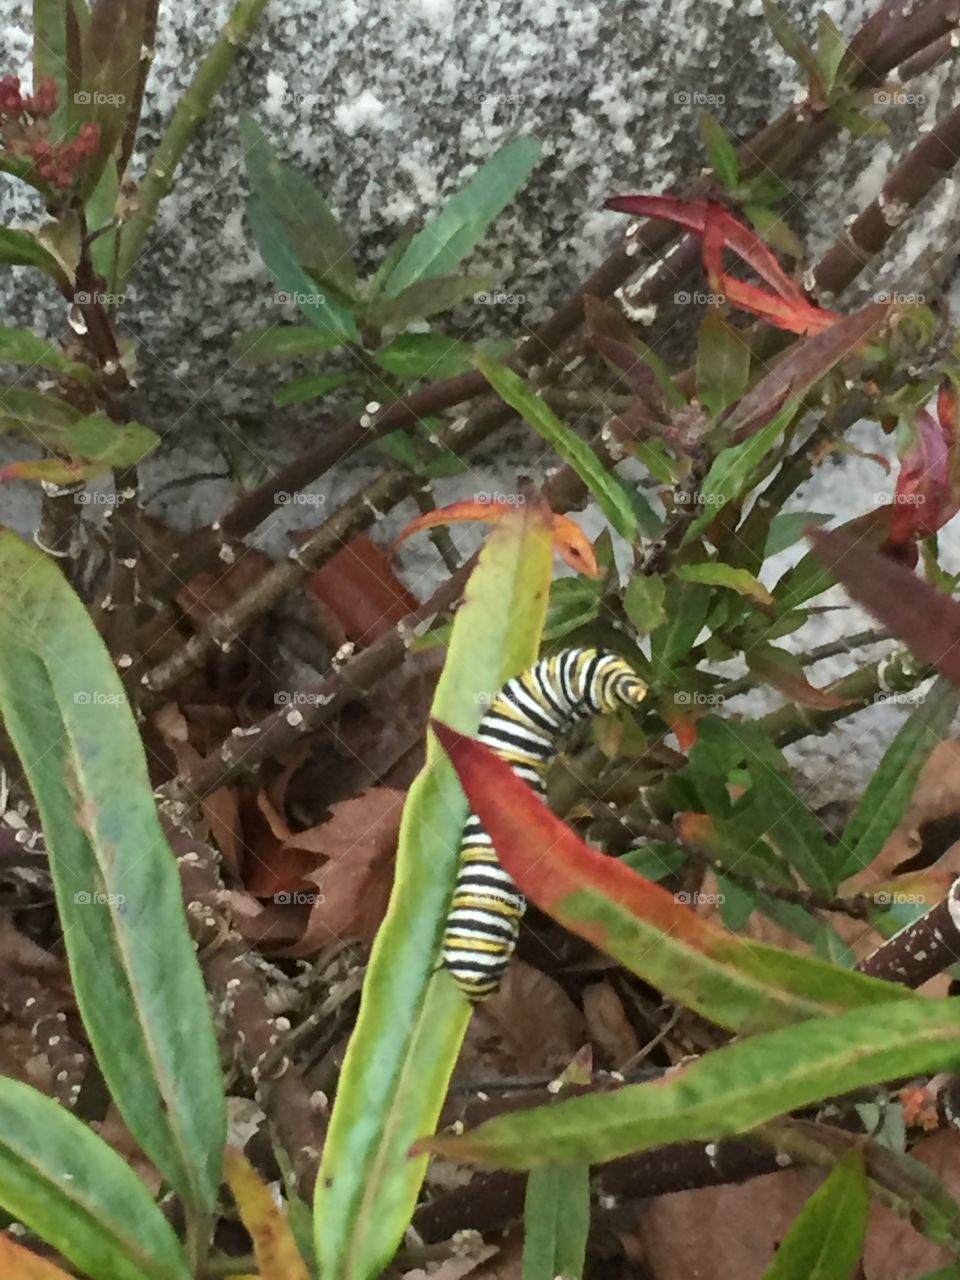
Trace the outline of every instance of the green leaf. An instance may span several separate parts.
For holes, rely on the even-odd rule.
[[[808,74],[819,77],[819,69],[813,52],[790,21],[784,9],[774,0],[763,0],[763,7],[765,16],[774,38],[784,51]]]
[[[438,724],[435,728],[456,768],[472,808],[488,831],[502,865],[528,899],[566,928],[591,942],[665,995],[717,1023],[739,1032],[751,1032],[874,1002],[918,998],[902,989],[792,952],[739,939],[711,920],[698,918],[687,909],[685,895],[673,894],[635,874],[624,862],[605,856],[587,845],[487,747]],[[691,831],[682,819],[677,825],[685,842]]]
[[[466,803],[454,772],[432,736],[427,743],[427,763],[408,792],[402,822],[394,888],[387,914],[373,946],[359,1015],[343,1065],[315,1195],[315,1239],[320,1274],[345,1280],[364,1280],[380,1273],[392,1257],[412,1214],[427,1162],[407,1158],[411,1141],[436,1122],[469,1016],[469,1007],[446,972],[437,972],[438,952],[458,863]],[[543,511],[529,503],[497,524],[466,587],[466,601],[456,613],[448,654],[433,703],[433,713],[471,734],[480,722],[488,696],[536,659],[547,599],[552,557]]]
[[[448,201],[439,214],[432,218],[412,240],[386,281],[384,291],[388,297],[395,298],[410,285],[454,272],[465,257],[480,241],[491,223],[510,202],[527,180],[540,156],[541,144],[536,138],[522,137],[505,146],[491,157],[461,190]]]
[[[375,360],[389,372],[402,378],[439,380],[455,376],[470,369],[474,349],[467,344],[439,333],[412,333],[402,334],[375,353]]]
[[[806,511],[797,512],[781,512],[775,515],[770,523],[763,554],[764,559],[771,557],[793,545],[803,537],[807,528],[821,526],[834,517],[828,514]]]
[[[86,201],[84,209],[86,224],[91,230],[98,230],[110,222],[115,217],[120,184],[116,166],[108,163],[104,168],[93,190]],[[99,235],[91,242],[90,251],[95,271],[107,281],[107,292],[114,292],[113,283],[116,273],[119,233],[119,226]]]
[[[827,94],[833,89],[837,79],[837,75],[847,49],[845,37],[826,11],[820,10],[818,14],[818,43],[816,61]]]
[[[614,529],[628,541],[633,542],[640,530],[651,537],[660,530],[661,522],[647,505],[647,515],[638,520],[635,496],[616,475],[606,470],[587,443],[553,413],[547,404],[513,370],[485,357],[479,356],[473,361],[500,397],[523,417],[555,450],[560,457],[570,465],[587,487]]]
[[[304,402],[326,394],[350,381],[353,375],[348,372],[321,372],[306,375],[291,380],[275,390],[273,398],[276,405],[282,406]]]
[[[78,1007],[108,1087],[133,1136],[195,1213],[209,1211],[216,1201],[225,1133],[225,1112],[218,1051],[205,990],[186,923],[177,866],[159,825],[140,738],[113,663],[84,606],[51,560],[6,530],[0,537],[0,711],[36,799],[48,847],[58,909]]]
[[[710,1141],[744,1132],[785,1113],[852,1090],[911,1075],[955,1070],[960,1060],[960,1011],[952,999],[933,998],[886,1003],[826,1018],[811,1019],[723,1047],[653,1083],[626,1086],[614,1093],[588,1095],[544,1107],[503,1115],[457,1137],[434,1137],[420,1141],[414,1150],[436,1152],[452,1158],[504,1168],[528,1169],[556,1162],[603,1162],[666,1144],[688,1141]]]
[[[242,112],[240,118],[239,130],[248,175],[254,192],[281,224],[298,261],[310,274],[329,281],[349,297],[356,289],[356,274],[346,233],[313,183],[279,158],[260,126],[248,112]]]
[[[246,367],[252,367],[279,360],[294,359],[305,355],[318,354],[335,348],[341,344],[340,338],[334,333],[323,333],[313,326],[275,324],[243,331],[233,340],[228,354],[230,359]]]
[[[811,1196],[778,1247],[774,1260],[764,1273],[763,1280],[849,1280],[863,1248],[869,1209],[869,1193],[862,1153],[853,1149],[838,1162],[827,1179]]]
[[[666,587],[664,608],[668,621],[654,632],[651,643],[651,662],[658,684],[670,685],[679,673],[678,669],[691,650],[705,624],[712,598],[710,589],[698,583],[671,581]]]
[[[105,468],[136,466],[160,444],[159,437],[147,427],[134,421],[123,424],[116,424],[103,413],[96,413],[86,416],[71,425],[66,432],[65,450],[70,456],[104,464]]]
[[[475,298],[484,293],[490,283],[486,278],[467,276],[448,276],[416,282],[396,296],[378,297],[371,301],[367,309],[367,320],[378,328],[400,328],[414,321],[421,320],[440,312],[451,310],[466,299]]]
[[[865,112],[849,106],[839,101],[829,107],[827,114],[834,122],[851,133],[854,137],[877,136],[886,136],[891,131],[885,121],[871,116]]]
[[[0,329],[0,362],[20,363],[50,369],[88,385],[92,377],[92,370],[87,364],[67,358],[56,344],[38,336],[29,330],[16,328]]]
[[[960,689],[941,676],[936,681],[919,706],[914,709],[895,735],[840,837],[839,846],[844,858],[837,874],[841,880],[869,865],[900,821],[913,794],[922,768],[938,743],[947,737],[960,701]]]
[[[63,448],[68,430],[81,416],[73,406],[54,396],[31,389],[14,387],[0,389],[0,432],[16,434],[27,440],[56,450]]]
[[[282,290],[292,298],[303,313],[322,333],[341,342],[354,341],[359,337],[354,316],[346,306],[336,298],[327,295],[303,269],[280,221],[261,200],[254,198],[247,202],[247,217],[263,261]]]
[[[583,1271],[590,1220],[589,1167],[582,1164],[549,1165],[531,1172],[528,1176],[524,1212],[524,1242],[521,1280],[578,1280]]]
[[[38,267],[54,278],[59,283],[66,286],[67,282],[66,277],[55,257],[42,246],[33,233],[8,227],[0,227],[0,264],[17,265],[29,265]]]
[[[696,539],[701,530],[713,521],[721,509],[745,489],[754,470],[779,439],[795,415],[798,401],[792,395],[785,405],[766,425],[743,441],[725,449],[715,458],[701,486],[699,500],[705,509],[691,522],[684,539],[684,546]]]
[[[176,1236],[144,1185],[123,1158],[65,1109],[26,1084],[0,1076],[0,1204],[93,1280],[190,1280],[191,1273]]]
[[[717,415],[741,396],[749,381],[751,352],[738,329],[729,323],[717,308],[711,307],[707,311],[700,329],[696,368],[696,383],[697,397],[711,415]]]
[[[596,589],[597,584],[591,580],[580,577],[556,578],[550,587],[550,598],[543,636],[545,642],[554,642],[594,620],[598,615],[600,607],[600,598]]]
[[[683,563],[674,569],[674,576],[685,581],[714,585],[728,588],[763,605],[773,605],[773,598],[769,591],[759,582],[755,576],[744,569],[732,567],[721,562]]]
[[[711,167],[722,185],[729,189],[736,186],[739,180],[739,164],[736,151],[721,123],[708,112],[702,112],[699,121],[701,135]]]
[[[626,614],[639,634],[646,635],[655,631],[668,619],[665,606],[666,592],[666,583],[661,575],[652,575],[636,574],[628,584],[623,601]]]

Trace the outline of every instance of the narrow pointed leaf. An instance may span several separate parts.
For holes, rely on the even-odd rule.
[[[354,315],[340,300],[330,295],[308,275],[299,261],[280,220],[260,199],[254,198],[247,202],[247,217],[263,261],[282,291],[289,295],[307,318],[325,335],[338,339],[342,342],[355,340],[358,334]]]
[[[744,1133],[782,1114],[855,1089],[915,1074],[955,1069],[960,1061],[960,1013],[954,1000],[930,998],[853,1010],[834,1017],[819,1018],[746,1039],[712,1052],[656,1082],[629,1086],[610,1094],[594,1094],[494,1119],[460,1136],[434,1136],[415,1143],[414,1152],[432,1151],[456,1159],[502,1168],[526,1169],[558,1161],[600,1163],[657,1146],[684,1141],[714,1141],[723,1136]]]
[[[681,580],[725,587],[762,605],[773,605],[773,598],[769,591],[748,570],[736,568],[719,562],[681,564],[675,568],[674,575]]]
[[[697,397],[710,413],[716,415],[743,394],[749,378],[750,364],[750,350],[739,331],[725,320],[719,310],[710,307],[701,326],[696,363]]]
[[[673,998],[715,1021],[736,1030],[755,1030],[862,1004],[910,998],[910,994],[878,980],[865,984],[861,977],[817,960],[737,938],[715,923],[694,915],[682,901],[659,885],[640,876],[623,863],[591,849],[544,804],[489,748],[437,722],[433,726],[457,771],[473,811],[478,813],[503,865],[523,892],[542,910]]]
[[[854,1149],[839,1161],[823,1184],[813,1193],[778,1247],[774,1260],[764,1273],[763,1280],[849,1280],[863,1248],[869,1209],[869,1192],[862,1154]]]
[[[684,543],[689,544],[712,521],[728,502],[739,495],[747,486],[752,473],[779,440],[796,414],[798,401],[791,397],[777,414],[763,427],[748,438],[723,450],[714,460],[701,486],[699,497],[703,509],[691,523],[684,538]]]
[[[785,694],[799,705],[829,710],[849,705],[849,700],[814,686],[806,677],[802,664],[797,656],[770,644],[759,643],[749,646],[744,655],[748,668],[770,686]]]
[[[375,358],[379,364],[389,372],[403,378],[439,380],[454,376],[470,369],[474,352],[472,346],[439,333],[403,333],[376,352]]]
[[[190,1271],[176,1236],[146,1188],[127,1163],[67,1110],[26,1084],[0,1076],[0,1206],[57,1249],[81,1271],[97,1280],[190,1280]],[[16,1275],[0,1264],[0,1275]]]
[[[412,1214],[427,1162],[406,1159],[414,1137],[435,1125],[469,1017],[469,1007],[446,972],[437,972],[439,946],[458,865],[460,842],[468,809],[455,775],[435,740],[428,738],[426,766],[411,786],[404,809],[394,886],[387,915],[374,944],[358,1018],[343,1066],[314,1199],[316,1252],[321,1275],[340,1280],[364,1280],[380,1274],[396,1250]],[[467,585],[465,602],[456,614],[445,664],[432,709],[467,732],[476,730],[486,698],[536,659],[549,589],[551,554],[548,518],[543,508],[530,503],[496,526]]]
[[[541,143],[533,137],[523,137],[505,146],[487,161],[470,180],[412,240],[385,282],[384,291],[387,297],[394,298],[412,284],[448,274],[456,270],[464,258],[479,242],[492,222],[510,202],[528,179],[539,158]]]
[[[857,351],[880,326],[889,313],[891,307],[886,303],[874,303],[849,316],[841,317],[825,331],[795,343],[741,399],[724,423],[726,430],[733,439],[742,439],[766,424],[790,395],[800,399],[835,365],[845,357]]]
[[[20,363],[52,370],[88,384],[92,377],[92,369],[82,362],[69,359],[56,344],[40,337],[26,329],[7,328],[0,330],[0,362]]]
[[[333,333],[324,333],[312,326],[275,324],[268,326],[244,331],[234,339],[229,352],[230,359],[244,366],[251,367],[278,360],[295,359],[305,355],[318,354],[334,348],[340,344],[340,339]]]
[[[589,1167],[583,1164],[551,1165],[532,1171],[528,1177],[524,1211],[524,1241],[521,1280],[578,1280],[583,1271],[590,1220],[590,1196]]]
[[[83,605],[52,561],[8,531],[0,532],[0,712],[34,794],[47,841],[59,915],[79,1009],[106,1082],[132,1134],[182,1197],[197,1210],[209,1210],[217,1198],[225,1128],[225,1112],[218,1053],[206,993],[187,926],[175,860],[159,826],[140,738],[112,660]]]
[[[907,567],[870,548],[864,540],[847,531],[811,530],[809,538],[819,559],[855,600],[870,612],[921,661],[928,663],[954,684],[960,684],[960,604],[920,579]]]
[[[572,467],[583,481],[615,530],[628,541],[634,541],[639,531],[654,537],[662,523],[646,502],[630,491],[625,483],[605,468],[588,445],[569,426],[556,416],[546,403],[513,370],[485,357],[476,357],[475,364],[500,397],[520,414],[555,450],[560,457]]]
[[[490,280],[481,277],[452,275],[415,282],[395,296],[379,296],[368,305],[367,314],[371,323],[381,328],[400,328],[412,322],[452,309],[464,301],[484,297],[490,286]]]
[[[305,375],[291,380],[276,389],[273,396],[274,402],[281,407],[288,405],[302,403],[326,395],[350,382],[353,375],[348,372],[322,372]]]
[[[0,264],[37,266],[62,284],[66,285],[66,277],[55,257],[44,248],[32,233],[7,227],[0,227]]]
[[[710,164],[720,182],[728,189],[737,185],[739,178],[739,164],[736,151],[721,123],[707,111],[700,114],[700,131]]]
[[[960,702],[960,688],[940,678],[900,728],[888,748],[842,833],[839,843],[845,855],[840,871],[841,878],[854,874],[869,865],[900,822],[912,797],[922,768],[939,742],[947,738]]]
[[[280,159],[261,127],[248,112],[240,115],[240,136],[246,168],[253,190],[281,223],[300,264],[311,274],[327,279],[349,295],[356,287],[356,275],[346,234],[317,188],[310,180]]]
[[[308,1271],[296,1243],[288,1220],[276,1203],[272,1194],[245,1156],[235,1148],[228,1148],[225,1158],[225,1176],[238,1207],[241,1219],[252,1240],[259,1270],[259,1280],[308,1280]]]

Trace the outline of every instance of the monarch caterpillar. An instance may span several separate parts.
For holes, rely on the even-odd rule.
[[[541,660],[503,686],[480,723],[477,738],[497,753],[538,795],[544,795],[546,769],[556,753],[558,741],[577,721],[641,701],[647,689],[628,663],[616,655],[591,648],[571,648]],[[526,901],[498,860],[493,845],[478,816],[472,812],[465,823],[460,850],[461,861],[442,946],[442,963],[471,1004],[482,1001],[499,987],[516,942]]]

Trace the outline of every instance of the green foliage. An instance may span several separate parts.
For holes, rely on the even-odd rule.
[[[862,1154],[852,1151],[838,1163],[821,1187],[812,1195],[780,1244],[774,1261],[764,1273],[764,1280],[848,1280],[860,1256],[866,1231],[869,1206],[869,1194]]]
[[[436,973],[436,952],[455,876],[466,805],[455,777],[435,742],[429,741],[426,765],[409,790],[401,826],[396,888],[371,956],[361,1011],[349,1045],[325,1148],[315,1200],[316,1253],[322,1275],[358,1280],[377,1275],[392,1256],[410,1219],[426,1163],[407,1159],[411,1141],[435,1123],[468,1020],[469,1008],[446,972]],[[471,583],[470,600],[456,615],[442,678],[433,701],[432,715],[472,733],[482,717],[485,698],[535,658],[543,625],[551,557],[542,518],[535,508],[523,508],[498,528],[485,549]]]

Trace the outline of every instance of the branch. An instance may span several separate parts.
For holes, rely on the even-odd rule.
[[[137,194],[138,209],[121,228],[117,272],[119,291],[139,256],[143,243],[153,223],[160,202],[170,189],[182,156],[231,68],[239,50],[245,46],[269,0],[238,0],[227,22],[195,73],[194,79],[178,103],[145,175],[139,184]]]

